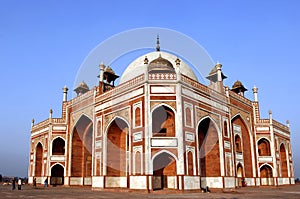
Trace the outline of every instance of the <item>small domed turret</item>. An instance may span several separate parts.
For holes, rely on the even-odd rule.
[[[244,92],[248,90],[243,86],[242,82],[237,80],[232,87],[232,88],[231,90],[240,95],[244,96]]]
[[[87,84],[83,81],[77,86],[78,87],[73,90],[76,92],[77,96],[78,96],[85,93],[89,91],[89,86],[88,88]]]
[[[153,61],[150,62],[148,69],[149,73],[157,73],[155,72],[164,73],[171,73],[169,72],[173,73],[175,72],[174,68],[171,62],[166,59],[162,58],[160,54],[158,58],[153,60]]]

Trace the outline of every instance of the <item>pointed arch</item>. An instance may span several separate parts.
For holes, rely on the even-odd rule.
[[[64,169],[65,169],[63,165],[59,163],[57,163],[51,166],[51,173],[50,184],[53,185],[63,185],[64,183]]]
[[[244,177],[243,165],[239,162],[237,165],[236,170],[236,176],[240,178],[243,177]]]
[[[75,127],[82,118],[86,118],[91,121],[93,121],[93,118],[88,115],[85,113],[81,113],[81,115],[75,119],[74,123],[72,124],[74,124],[73,129]]]
[[[194,156],[193,151],[187,151],[187,175],[194,175]]]
[[[141,175],[143,173],[143,169],[142,154],[140,150],[136,151],[135,151],[133,155],[133,174],[136,175]]]
[[[186,108],[185,106],[185,125],[189,127],[190,127],[194,126],[192,125],[192,121],[193,117],[192,116],[192,112],[191,107],[187,106]]]
[[[60,136],[55,137],[52,141],[52,145],[51,143],[52,149],[52,155],[64,155],[65,153],[65,140]]]
[[[141,111],[141,107],[138,106],[134,108],[134,126],[136,127],[140,127],[141,125],[142,120],[141,119],[141,114],[142,116]]]
[[[153,189],[157,189],[172,188],[168,183],[168,179],[172,176],[176,176],[177,172],[176,173],[177,167],[177,161],[174,155],[174,154],[171,153],[165,150],[162,150],[154,155],[152,159],[153,165]]]
[[[281,172],[281,177],[286,178],[288,177],[288,168],[287,161],[286,148],[284,144],[282,143],[280,146],[280,156]]]
[[[35,151],[35,175],[33,176],[37,177],[41,177],[42,176],[43,160],[43,146],[41,142],[39,142],[36,144]]]
[[[234,136],[235,147],[235,151],[238,152],[242,152],[242,145],[240,136],[237,134]]]
[[[260,138],[257,142],[257,147],[259,156],[271,156],[271,153],[270,142],[267,138],[263,137],[264,138]]]
[[[249,178],[253,177],[253,172],[254,174],[253,167],[253,157],[252,159],[253,152],[252,139],[249,128],[243,119],[240,115],[239,113],[232,118],[233,130],[233,135],[238,134],[240,135],[241,139],[242,151],[239,152],[243,154],[242,155],[244,162],[244,167],[245,172],[244,177]]]
[[[259,167],[260,171],[260,177],[263,178],[272,178],[273,176],[273,168],[270,164],[266,163],[263,164]]]
[[[197,141],[198,147],[198,151],[200,162],[199,161],[200,169],[200,175],[204,177],[216,177],[221,175],[220,158],[220,154],[219,137],[220,133],[219,129],[214,121],[208,116],[209,117],[202,118],[198,124],[197,131],[198,140]]]
[[[236,167],[236,176],[238,180],[237,182],[239,187],[243,186],[242,185],[242,179],[243,179],[245,175],[244,172],[244,168],[242,164],[242,163],[239,162]]]
[[[162,137],[160,136],[167,137],[175,137],[176,135],[175,120],[176,116],[174,110],[168,106],[164,105],[165,104],[161,104],[152,109],[151,113],[152,123],[152,135],[155,136]]]
[[[273,167],[268,164],[264,163],[266,164],[261,165],[259,171],[260,171],[261,185],[274,185],[273,172]]]
[[[226,120],[223,121],[224,137],[229,137],[228,130],[228,124]]]
[[[107,127],[105,135],[106,141],[105,139],[106,145],[106,175],[109,176],[127,176],[128,170],[128,161],[126,157],[127,152],[129,149],[130,144],[129,135],[129,126],[127,122],[127,121],[122,118],[117,116],[112,120],[111,121]]]
[[[178,161],[178,158],[175,156],[177,155],[175,155],[171,152],[167,150],[163,149],[164,150],[161,150],[153,155],[152,158],[152,163],[155,158],[163,153],[166,153],[171,156],[177,161]]]
[[[93,123],[91,119],[84,114],[82,114],[73,128],[72,134],[71,145],[71,176],[76,177],[91,177],[92,165],[92,151],[93,129]]]
[[[118,116],[114,116],[108,123],[104,131],[104,132],[107,137],[108,130],[113,122],[117,119],[119,119],[126,123],[127,126],[130,127],[129,123],[125,118]]]

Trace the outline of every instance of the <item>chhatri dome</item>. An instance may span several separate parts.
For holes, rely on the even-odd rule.
[[[198,81],[197,77],[196,76],[191,67],[181,60],[179,63],[178,58],[179,57],[175,55],[167,52],[161,51],[160,52],[159,42],[157,48],[156,46],[156,51],[145,54],[139,57],[130,64],[129,65],[123,73],[120,79],[119,83],[121,84],[125,82],[143,74],[150,73],[154,71],[156,71],[160,73],[165,73],[169,72],[171,73],[175,73],[175,67],[178,67],[178,71],[179,72],[184,75],[196,81]],[[180,65],[178,66],[176,64],[176,63]]]

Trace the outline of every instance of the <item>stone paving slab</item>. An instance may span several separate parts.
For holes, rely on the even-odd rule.
[[[87,199],[106,198],[119,199],[117,198],[126,199],[139,199],[143,198],[154,199],[167,199],[171,198],[178,199],[209,198],[229,199],[244,199],[257,198],[270,199],[277,198],[300,199],[300,185],[296,185],[276,187],[248,187],[237,189],[222,191],[217,191],[210,193],[198,193],[166,191],[156,191],[151,193],[129,192],[105,191],[93,190],[89,187],[48,187],[46,188],[42,187],[34,188],[28,185],[22,186],[22,190],[11,190],[11,186],[0,185],[0,199],[11,198],[23,198],[46,199]]]

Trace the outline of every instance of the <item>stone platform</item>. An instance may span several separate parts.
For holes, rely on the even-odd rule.
[[[84,199],[103,198],[110,198],[114,199],[121,198],[139,199],[144,198],[175,198],[182,199],[205,198],[223,198],[221,199],[230,198],[238,199],[261,198],[267,199],[282,198],[296,199],[300,198],[300,185],[295,185],[275,187],[246,187],[237,189],[229,190],[220,190],[210,193],[204,193],[176,192],[164,190],[160,191],[155,191],[149,194],[145,193],[133,192],[116,192],[116,190],[104,191],[94,191],[89,187],[46,187],[48,188],[40,187],[34,188],[28,185],[23,185],[21,190],[11,190],[11,186],[7,185],[0,185],[0,199],[9,198],[27,198],[46,199],[50,198],[63,199],[79,199],[86,198]]]

